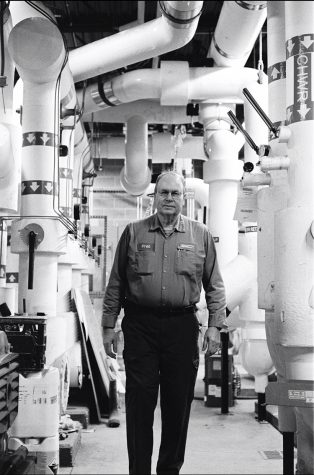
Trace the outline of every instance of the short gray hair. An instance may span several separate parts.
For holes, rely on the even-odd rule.
[[[172,175],[180,179],[181,182],[183,186],[183,194],[185,193],[186,189],[186,185],[184,176],[174,171],[165,171],[158,175],[155,185],[154,193],[156,196],[158,184],[163,177],[170,175]]]

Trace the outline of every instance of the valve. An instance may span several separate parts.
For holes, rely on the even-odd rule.
[[[28,289],[33,289],[34,268],[35,254],[35,250],[42,241],[44,237],[44,232],[42,227],[35,223],[33,223],[28,225],[22,230],[20,235],[25,244],[27,244],[29,248],[29,257],[28,280]]]
[[[242,92],[247,99],[265,123],[269,129],[271,133],[273,133],[275,137],[278,137],[278,130],[271,121],[266,114],[262,109],[248,90],[247,88],[244,88]]]
[[[271,148],[269,145],[264,144],[260,146],[257,146],[256,144],[248,133],[243,127],[242,125],[232,111],[231,110],[227,113],[230,118],[239,131],[243,134],[247,142],[259,157],[268,156],[270,152]]]
[[[245,162],[243,166],[243,168],[244,172],[248,172],[248,173],[252,172],[254,168],[254,164],[251,162]]]

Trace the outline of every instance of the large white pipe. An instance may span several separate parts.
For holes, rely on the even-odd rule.
[[[56,99],[56,81],[65,58],[65,49],[61,34],[56,26],[46,18],[37,16],[24,19],[16,23],[10,34],[8,44],[10,54],[24,83],[22,132],[23,132],[22,160],[21,211],[22,216],[50,217],[54,215],[54,199],[57,149],[56,122],[58,115],[59,103]],[[63,252],[65,242],[60,223],[52,219],[40,220],[27,218],[13,222],[12,251],[20,253],[19,270],[20,279],[19,286],[19,311],[23,313],[23,302],[25,298],[28,313],[42,312],[56,315],[57,285],[57,255]],[[42,229],[38,236],[42,233],[44,238],[36,251],[36,270],[34,276],[33,289],[28,289],[28,225],[34,230]]]
[[[276,368],[278,381],[283,381],[285,363],[280,357],[274,310],[275,302],[275,261],[274,234],[275,216],[277,211],[286,207],[288,192],[286,178],[286,173],[270,172],[271,186],[260,189],[257,194],[257,218],[259,231],[258,236],[258,307],[265,310],[265,325],[269,352]],[[268,2],[267,23],[267,43],[268,97],[268,114],[273,124],[277,127],[285,123],[286,113],[285,99],[286,83],[286,73],[285,16],[285,1]],[[292,407],[278,406],[278,427],[281,432],[294,432],[296,428],[295,414]],[[287,144],[280,144],[276,138],[270,135],[271,156],[287,154]]]
[[[8,38],[12,28],[12,20],[8,6],[4,7],[3,18],[3,46],[4,56],[2,66],[4,65],[1,82],[0,121],[0,187],[1,191],[0,200],[0,210],[2,214],[11,214],[17,212],[19,207],[19,198],[20,164],[21,129],[19,121],[19,117],[14,110],[13,104],[14,64],[8,50]]]
[[[214,59],[215,64],[219,66],[244,66],[251,52],[260,31],[266,18],[266,11],[267,1],[248,1],[224,1],[212,41],[209,49],[208,56]]]
[[[285,363],[285,380],[313,381],[314,367],[314,347],[313,302],[314,274],[313,270],[314,250],[306,238],[311,227],[314,213],[314,194],[313,187],[314,165],[314,143],[313,112],[310,81],[313,76],[312,51],[314,28],[314,2],[294,1],[285,3],[285,41],[287,54],[286,59],[286,111],[287,123],[291,131],[291,138],[288,143],[288,153],[290,160],[290,166],[288,172],[289,193],[287,207],[277,213],[275,225],[275,284],[276,288],[275,305],[275,314],[280,356]],[[297,407],[295,411],[297,424],[297,468],[301,474],[312,473],[314,464],[313,442],[314,426],[314,410],[310,407]]]
[[[228,68],[215,67],[211,68],[203,67],[189,68],[187,62],[181,62],[163,61],[159,69],[146,70],[142,69],[129,72],[105,82],[102,86],[102,97],[96,96],[100,85],[95,83],[87,87],[85,94],[85,114],[110,107],[110,102],[113,106],[144,99],[160,100],[161,105],[166,106],[170,105],[175,106],[186,105],[189,101],[221,103],[242,103],[244,98],[242,91],[244,87],[257,83],[259,77],[257,69],[240,67]],[[260,89],[267,89],[267,77],[263,72],[262,76],[264,84]],[[78,101],[82,102],[83,91],[78,89],[77,93]]]
[[[203,5],[203,1],[190,1],[170,2],[161,2],[164,8],[163,15],[159,18],[127,30],[83,46],[69,52],[69,64],[75,82],[81,81],[152,57],[157,56],[182,47],[190,41],[194,35],[198,24],[198,19]]]
[[[126,191],[135,196],[142,195],[145,190],[151,181],[151,173],[148,164],[148,133],[147,122],[140,116],[135,116],[127,121],[126,150],[126,158],[125,165],[121,172],[120,177],[121,183]]]
[[[186,106],[161,106],[159,102],[148,100],[140,100],[133,102],[119,105],[119,107],[114,107],[106,109],[99,109],[93,113],[87,112],[83,112],[82,120],[90,122],[94,121],[97,122],[120,123],[124,123],[131,117],[135,115],[139,115],[146,119],[147,123],[158,124],[164,123],[167,124],[178,124],[191,123],[191,117],[187,115]]]

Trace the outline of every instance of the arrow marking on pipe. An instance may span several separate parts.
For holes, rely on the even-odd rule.
[[[295,45],[290,38],[287,43],[287,46],[286,46],[289,53],[290,56]]]
[[[10,272],[12,273],[7,273],[6,276],[6,282],[9,283],[13,284],[14,283],[18,283],[18,272]]]
[[[44,186],[48,193],[50,194],[53,188],[52,182],[46,182],[46,184]]]
[[[80,198],[81,196],[81,189],[77,188],[73,188],[73,197]]]
[[[302,120],[304,120],[307,114],[311,109],[312,108],[308,108],[305,103],[301,103],[300,108],[299,110],[298,108],[298,111],[300,115]]]
[[[35,195],[43,194],[48,195],[46,194],[52,195],[52,191],[54,187],[52,182],[50,181],[43,181],[41,180],[33,181],[29,180],[31,181],[23,181],[21,185],[21,195],[37,194]],[[55,190],[57,190],[57,187],[55,183]],[[57,193],[57,191],[54,192]]]
[[[35,139],[35,135],[34,133],[31,133],[27,134],[26,138],[29,143],[29,144],[33,144],[33,143]]]
[[[60,178],[72,179],[72,169],[68,168],[64,168],[60,167],[59,170],[59,174]]]
[[[269,66],[267,71],[269,83],[273,82],[277,80],[285,79],[286,77],[286,63],[284,62],[279,62]]]
[[[43,133],[41,137],[41,141],[42,140],[44,145],[46,145],[46,144],[50,138],[48,134],[47,133]]]
[[[4,278],[6,274],[6,266],[4,265],[0,265],[0,278]]]
[[[58,144],[58,136],[55,134],[49,132],[37,131],[33,131],[35,132],[31,132],[23,133],[23,140],[22,147],[31,146],[57,146]]]
[[[299,55],[302,53],[307,53],[314,52],[314,34],[302,34],[304,35],[295,36],[287,40],[286,45],[286,59],[287,59],[292,56]]]
[[[32,182],[32,185],[31,183],[30,187],[34,192],[36,192],[36,190],[41,186],[36,182]]]
[[[301,42],[307,50],[312,44],[313,44],[314,40],[312,37],[312,35],[307,35],[305,36],[304,37],[302,41],[301,39]]]

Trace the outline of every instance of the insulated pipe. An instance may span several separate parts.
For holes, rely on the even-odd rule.
[[[23,112],[22,180],[21,191],[21,212],[22,216],[50,217],[54,215],[54,202],[57,147],[56,120],[58,113],[59,104],[56,100],[56,82],[65,58],[65,51],[62,37],[57,27],[50,21],[43,17],[31,17],[16,23],[10,34],[8,44],[10,54],[24,83]],[[47,219],[37,222],[32,217],[32,222],[28,219],[16,220],[12,225],[13,230],[12,241],[12,251],[20,254],[19,312],[23,312],[23,299],[27,301],[27,311],[32,314],[41,311],[47,314],[56,314],[57,270],[57,260],[56,255],[62,253],[65,242],[61,224],[54,219]],[[28,248],[23,237],[27,230],[28,225],[41,229],[44,238],[36,252],[36,271],[34,277],[34,290],[27,290],[28,258]]]
[[[219,66],[244,66],[251,52],[260,31],[266,18],[266,11],[267,1],[252,1],[224,1],[209,51],[207,56],[214,59],[215,64]],[[240,29],[239,25],[244,25]]]
[[[207,221],[207,225],[215,240],[218,258],[221,267],[233,260],[237,254],[237,240],[238,228],[237,221],[234,220],[234,214],[237,201],[238,185],[242,175],[242,163],[238,159],[238,150],[235,145],[234,135],[230,130],[230,125],[227,121],[227,112],[231,107],[226,105],[206,104],[202,103],[200,106],[200,119],[203,123],[204,129],[204,144],[205,150],[208,156],[208,161],[204,163],[203,170],[204,182],[209,184],[209,200],[208,204],[209,212],[209,218]]]
[[[253,84],[257,84],[259,76],[257,69],[240,67],[226,68],[217,67],[211,68],[203,67],[189,68],[187,62],[175,61],[163,61],[159,69],[131,71],[105,82],[101,85],[94,83],[88,86],[85,93],[85,114],[113,106],[144,99],[159,100],[163,106],[171,105],[175,106],[186,105],[189,101],[223,103],[242,103],[245,98],[242,93],[243,88],[250,85],[255,93]],[[267,75],[262,73],[263,85],[255,89],[263,91],[262,96],[266,98],[262,105],[267,106]],[[83,90],[77,90],[78,102],[82,102]],[[100,86],[103,90],[100,98],[97,92]]]
[[[312,60],[314,26],[314,6],[312,2],[285,2],[286,77],[286,119],[292,134],[288,144],[288,152],[290,160],[290,166],[287,172],[289,191],[287,207],[277,213],[275,227],[275,283],[276,287],[275,306],[275,316],[280,358],[285,362],[285,380],[304,381],[313,381],[314,367],[314,347],[313,304],[314,274],[313,270],[314,250],[307,242],[306,237],[313,221],[314,205],[313,179],[314,171],[314,145],[313,130],[314,118],[310,84],[314,74]],[[313,442],[314,426],[314,409],[309,407],[296,407],[297,469],[300,474],[312,473],[314,464]],[[288,278],[293,275],[293,282]]]
[[[202,10],[203,1],[186,1],[174,2],[166,1],[161,3],[162,7],[162,16],[156,19],[138,26],[72,50],[69,54],[69,63],[75,83],[134,63],[178,49],[188,43],[194,36],[198,23],[199,16]]]
[[[132,195],[137,196],[142,195],[145,190],[151,182],[151,172],[147,164],[148,160],[148,134],[147,123],[141,116],[134,116],[128,120],[127,124],[126,141],[126,158],[125,165],[122,170],[120,176],[121,184],[126,191]]]
[[[14,64],[10,56],[7,48],[9,35],[12,29],[12,18],[9,10],[8,5],[4,6],[3,19],[3,45],[4,56],[3,60],[5,64],[3,75],[1,88],[2,94],[2,98],[0,104],[0,122],[8,122],[12,123],[16,117],[13,113],[13,97],[14,75]]]
[[[3,19],[3,45],[1,45],[4,53],[3,64],[4,64],[3,75],[1,79],[1,91],[2,97],[0,103],[0,187],[1,191],[0,200],[0,211],[2,215],[5,215],[18,212],[19,198],[20,164],[21,129],[18,115],[14,112],[13,99],[14,71],[14,64],[8,50],[8,38],[12,28],[12,20],[8,6],[4,6]]]
[[[99,109],[93,113],[84,112],[81,120],[91,122],[93,121],[98,122],[119,123],[126,122],[131,117],[135,115],[139,115],[146,119],[147,123],[158,124],[164,123],[169,124],[178,124],[191,123],[191,117],[187,115],[186,106],[162,106],[157,101],[143,100],[133,102],[119,105],[119,107],[114,107],[107,109]]]

